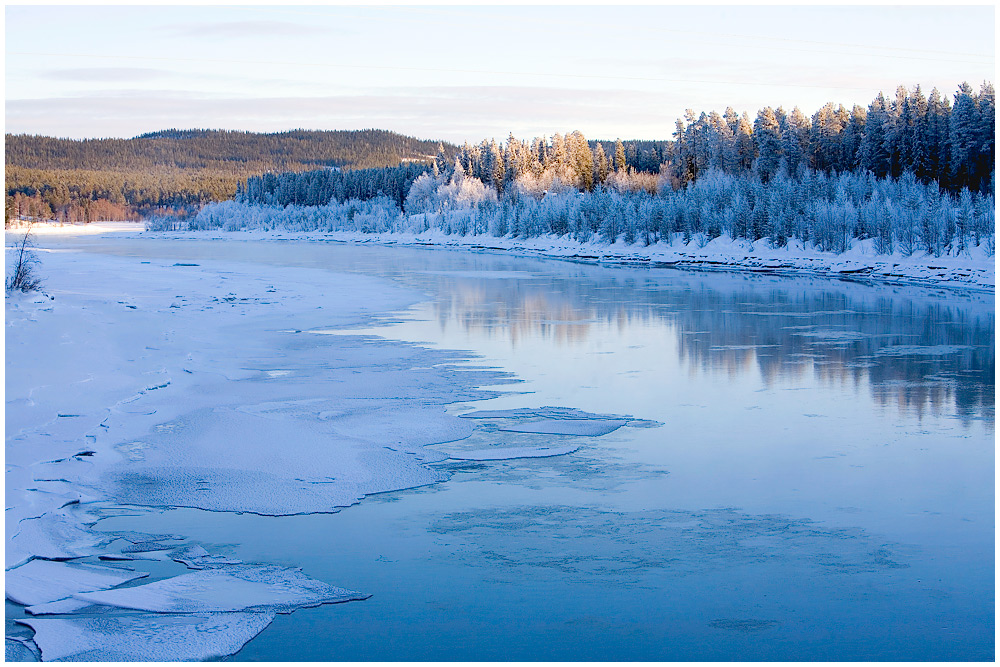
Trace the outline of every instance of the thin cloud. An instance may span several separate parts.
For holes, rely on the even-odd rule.
[[[356,95],[333,95],[314,97],[246,98],[187,95],[180,91],[135,94],[128,91],[96,91],[88,96],[41,99],[8,100],[6,107],[7,131],[82,137],[105,136],[129,136],[166,127],[208,127],[276,131],[300,127],[316,129],[357,129],[373,127],[452,141],[476,141],[491,136],[505,138],[510,131],[523,138],[579,129],[588,137],[601,138],[620,135],[622,125],[640,128],[641,136],[668,138],[674,121],[657,111],[668,101],[665,95],[623,90],[596,95],[586,90],[519,87],[429,88],[425,89],[400,89]]]
[[[152,68],[112,67],[94,67],[92,68],[72,68],[48,70],[40,74],[44,78],[61,81],[104,82],[143,82],[158,79],[171,74],[164,70]]]
[[[166,30],[175,36],[202,37],[215,37],[235,39],[252,38],[288,37],[300,37],[306,34],[315,34],[329,32],[326,28],[302,23],[283,21],[255,20],[203,23],[190,23],[171,26]]]

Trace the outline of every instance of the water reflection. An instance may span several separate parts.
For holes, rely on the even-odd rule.
[[[434,315],[442,330],[456,325],[471,334],[506,339],[514,349],[525,339],[541,339],[558,346],[583,345],[611,332],[620,334],[631,327],[661,326],[672,329],[680,361],[702,372],[721,372],[734,378],[756,369],[767,386],[807,373],[827,385],[869,387],[876,403],[918,416],[955,414],[967,423],[976,419],[994,424],[994,312],[988,297],[981,295],[941,295],[919,290],[784,279],[741,279],[728,276],[681,273],[623,275],[606,269],[599,281],[551,275],[519,280],[463,277],[459,280],[436,276],[431,292],[446,295],[434,303]]]

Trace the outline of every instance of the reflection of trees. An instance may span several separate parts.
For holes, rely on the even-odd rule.
[[[994,315],[988,299],[976,297],[941,297],[930,293],[827,282],[761,279],[744,281],[680,272],[619,275],[609,271],[595,272],[587,278],[552,276],[529,280],[451,280],[436,311],[442,325],[453,322],[468,329],[509,337],[513,343],[526,337],[540,337],[564,345],[583,343],[596,333],[595,323],[618,325],[668,323],[677,328],[679,356],[693,369],[739,376],[756,365],[765,383],[809,373],[826,384],[856,388],[867,381],[878,404],[920,414],[954,411],[965,421],[980,418],[992,424],[994,409]],[[937,354],[927,354],[927,346],[941,346]],[[916,348],[910,354],[896,346]]]
[[[583,343],[590,335],[591,326],[599,316],[594,308],[576,307],[569,301],[557,295],[537,290],[522,290],[518,280],[506,281],[487,280],[475,285],[461,284],[443,293],[443,297],[436,305],[438,320],[443,327],[453,321],[467,330],[489,332],[496,335],[507,335],[513,344],[526,337],[538,337],[561,344]],[[502,283],[507,289],[500,289],[496,283]]]

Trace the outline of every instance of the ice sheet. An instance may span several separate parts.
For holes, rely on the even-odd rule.
[[[148,573],[81,563],[68,563],[39,560],[34,560],[6,572],[5,583],[6,598],[21,605],[36,605],[66,598],[75,593],[95,591],[114,587],[123,583],[147,576]]]
[[[140,615],[69,619],[27,619],[17,621],[36,630],[34,640],[40,648],[44,661],[156,662],[203,661],[233,654],[270,624],[274,613],[258,612],[170,616],[164,615]]]
[[[247,565],[203,570],[135,587],[74,595],[76,599],[93,603],[132,609],[169,613],[185,613],[259,611],[290,612],[297,608],[322,604],[366,599],[369,595],[332,586],[302,574],[299,570],[277,566]]]

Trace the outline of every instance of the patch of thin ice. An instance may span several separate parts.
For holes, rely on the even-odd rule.
[[[523,408],[475,411],[459,415],[463,418],[480,419],[515,418],[577,419],[610,419],[619,418],[628,419],[624,416],[604,414],[589,413],[575,408],[552,406],[543,406],[539,408]]]
[[[113,500],[127,505],[189,507],[218,511],[243,511],[266,515],[286,515],[316,512],[332,512],[355,503],[368,494],[422,486],[447,479],[446,474],[423,467],[419,458],[408,452],[411,443],[419,444],[424,427],[418,423],[412,428],[417,438],[405,438],[405,429],[398,430],[398,452],[389,449],[381,442],[338,434],[334,422],[261,416],[226,408],[192,412],[171,431],[151,434],[144,464],[114,467],[98,482]],[[434,435],[446,432],[461,436],[464,429],[426,429]],[[461,427],[460,420],[440,413]],[[381,430],[375,425],[368,429],[373,434]],[[386,435],[397,433],[390,427]]]
[[[34,640],[41,650],[44,661],[159,662],[202,661],[234,654],[270,624],[274,617],[274,613],[252,613],[226,613],[182,616],[146,615],[114,616],[68,619],[26,619],[17,621],[35,630]]]
[[[526,279],[535,278],[536,274],[524,271],[508,271],[496,270],[466,271],[427,270],[418,272],[427,275],[436,275],[460,278],[487,279]]]
[[[958,353],[968,349],[973,349],[973,346],[965,345],[938,345],[930,346],[908,345],[901,345],[899,346],[890,346],[882,348],[876,351],[876,354],[882,356],[940,356]]]
[[[450,458],[456,460],[483,461],[496,461],[523,458],[540,458],[558,456],[574,452],[580,448],[577,444],[572,446],[554,447],[498,448],[475,450],[448,454]]]
[[[526,433],[587,436],[595,436],[606,435],[629,423],[624,420],[572,419],[555,419],[553,420],[543,420],[500,427],[499,430]]]

